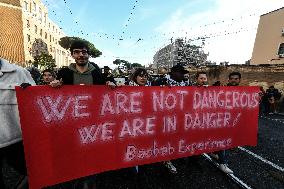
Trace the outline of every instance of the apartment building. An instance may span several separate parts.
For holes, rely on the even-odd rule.
[[[60,38],[66,36],[60,27],[49,19],[47,7],[39,0],[0,0],[0,14],[4,16],[0,20],[0,56],[12,62],[24,65],[33,60],[33,57],[42,53],[48,53],[52,55],[56,62],[57,67],[68,66],[72,59],[68,50],[66,50],[59,45]]]
[[[254,45],[254,47],[250,64],[254,65],[265,64],[284,64],[284,21],[283,23],[284,17],[284,7],[273,11],[262,15],[260,17],[258,28]]]
[[[203,51],[203,47],[192,45],[187,41],[181,38],[178,38],[171,43],[157,51],[154,56],[153,59],[153,65],[158,69],[162,67],[164,67],[168,69],[168,70],[172,67],[177,64],[180,64],[184,66],[195,65],[202,65],[206,64],[208,54],[207,54]]]

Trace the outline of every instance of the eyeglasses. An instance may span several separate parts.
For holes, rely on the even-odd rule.
[[[73,50],[73,54],[78,54],[82,53],[83,55],[87,55],[88,53],[88,51],[86,50]]]

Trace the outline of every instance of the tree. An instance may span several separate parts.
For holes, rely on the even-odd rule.
[[[55,66],[56,68],[55,59],[51,56],[53,55],[43,53],[42,54],[34,57],[34,60],[33,65],[36,67],[40,66],[38,67],[41,69],[54,69]]]
[[[90,49],[90,56],[94,58],[98,57],[103,54],[94,46],[94,44],[84,39],[77,37],[69,37],[67,36],[65,37],[60,38],[59,44],[63,47],[63,48],[68,50],[70,47],[73,41],[78,40],[86,42]]]
[[[42,54],[48,54],[48,48],[46,43],[41,39],[35,39],[35,40],[32,45],[32,55],[33,57],[40,56]]]
[[[136,68],[137,67],[145,67],[143,66],[139,63],[132,63],[132,67]]]
[[[122,64],[121,63],[121,60],[119,59],[117,59],[113,61],[113,64],[118,65]]]
[[[128,69],[139,67],[143,67],[141,64],[137,63],[131,63],[125,60],[117,59],[113,61],[113,64],[118,65],[124,64],[122,65],[124,66]]]

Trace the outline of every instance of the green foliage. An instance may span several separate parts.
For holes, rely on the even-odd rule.
[[[78,40],[79,40],[83,41],[87,43],[90,49],[90,56],[94,58],[98,57],[103,54],[94,46],[94,44],[84,39],[77,37],[71,37],[65,36],[67,37],[62,37],[59,42],[60,45],[65,49],[69,50],[70,47],[73,41]]]
[[[53,55],[42,53],[41,55],[37,56],[34,57],[34,61],[33,64],[35,67],[39,67],[41,69],[54,69],[55,66],[56,68],[55,59],[51,56]]]
[[[144,67],[140,64],[138,63],[131,63],[125,60],[117,59],[113,61],[113,64],[118,65],[124,64],[122,65],[125,66],[128,70],[132,68],[140,67]]]
[[[113,64],[118,65],[122,64],[121,63],[121,60],[119,59],[117,59],[113,61]]]
[[[136,63],[132,63],[132,67],[136,67],[134,68],[139,67],[145,67],[141,65],[142,64]]]

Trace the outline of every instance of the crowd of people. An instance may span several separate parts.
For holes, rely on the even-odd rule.
[[[7,160],[8,164],[22,175],[27,175],[25,165],[23,148],[16,97],[13,84],[20,84],[24,88],[30,85],[48,85],[52,87],[59,87],[63,85],[75,85],[79,84],[92,85],[106,85],[113,88],[117,86],[115,79],[112,75],[109,67],[105,66],[103,73],[97,64],[89,61],[89,48],[87,44],[81,41],[76,41],[71,44],[70,50],[71,54],[75,61],[67,67],[59,69],[57,73],[51,69],[42,70],[40,77],[37,70],[29,69],[30,73],[25,69],[15,65],[11,64],[4,59],[0,59],[0,87],[1,92],[0,101],[0,119],[1,123],[0,130],[0,168],[2,171],[3,159]],[[145,68],[137,68],[131,75],[125,84],[131,86],[187,86],[208,87],[208,78],[206,72],[196,72],[194,81],[190,81],[189,73],[182,65],[178,64],[171,68],[170,72],[164,71],[158,78],[152,79]],[[277,112],[277,104],[281,96],[278,90],[272,86],[265,91],[261,89],[261,103],[266,113],[272,113]],[[60,188],[78,188],[91,189],[95,188],[95,175],[93,175],[68,182],[60,184]],[[234,172],[227,167],[228,160],[226,154],[226,149],[210,154],[219,164],[221,170],[229,174]],[[238,72],[229,73],[227,86],[236,86],[240,85],[242,75]],[[178,169],[171,160],[163,162],[163,164],[171,173],[176,174]],[[25,176],[17,185],[18,188],[28,188],[27,180]],[[5,189],[3,174],[1,174],[0,181],[0,188]],[[221,82],[217,81],[212,86],[222,86]],[[136,165],[135,169],[138,174],[138,168]]]

